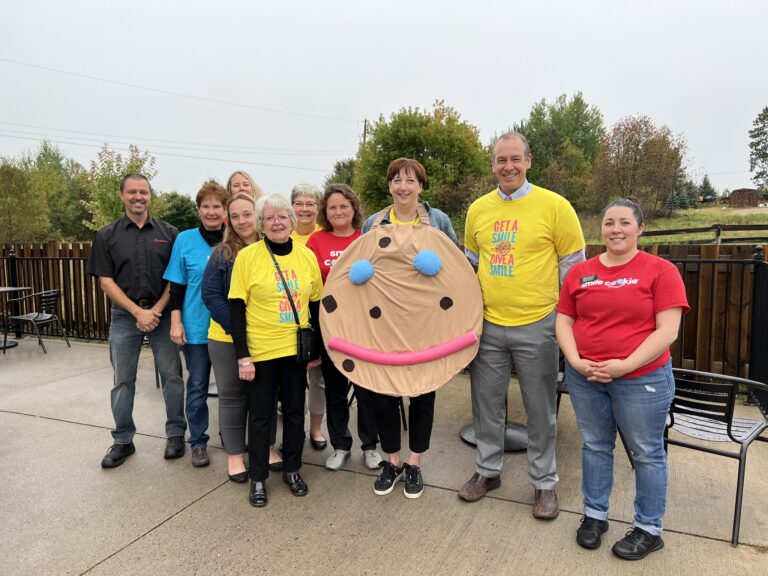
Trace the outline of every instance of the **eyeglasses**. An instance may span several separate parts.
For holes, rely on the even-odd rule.
[[[283,223],[290,221],[289,215],[285,214],[279,214],[275,216],[262,217],[262,222],[266,224],[273,224],[276,220]]]
[[[299,208],[314,208],[318,207],[318,203],[310,201],[311,202],[295,202],[294,201],[293,206]]]

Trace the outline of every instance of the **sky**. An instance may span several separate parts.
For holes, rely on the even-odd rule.
[[[541,0],[537,2],[466,0],[302,0],[261,1],[135,0],[0,0],[0,156],[15,157],[37,150],[41,139],[53,141],[65,154],[87,167],[103,144],[120,151],[135,143],[156,158],[155,189],[194,195],[204,181],[212,177],[223,183],[234,170],[245,169],[266,192],[288,192],[299,181],[321,185],[336,161],[356,155],[365,120],[372,121],[407,107],[430,110],[435,100],[443,100],[479,130],[484,144],[528,115],[534,103],[580,92],[588,103],[600,109],[607,128],[625,116],[642,114],[684,136],[688,146],[687,169],[697,182],[707,173],[718,190],[750,187],[748,130],[768,101],[768,45],[765,39],[768,5],[764,0],[713,1],[709,0]]]

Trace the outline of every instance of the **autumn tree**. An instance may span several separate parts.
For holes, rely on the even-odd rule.
[[[106,144],[99,152],[97,160],[93,161],[87,174],[87,185],[90,198],[85,204],[92,216],[91,220],[86,225],[94,231],[124,215],[125,208],[118,193],[121,178],[128,173],[141,173],[151,181],[156,176],[155,159],[147,152],[142,152],[137,145],[129,145],[129,154],[127,158],[116,151],[109,149]]]
[[[753,175],[753,181],[756,186],[763,190],[768,190],[768,106],[766,106],[758,115],[753,122],[753,127],[749,132],[750,144],[749,142],[750,154],[750,171]]]
[[[627,117],[614,124],[602,140],[594,171],[593,189],[587,204],[593,211],[598,211],[612,198],[618,196],[637,198],[646,208],[653,212],[665,206],[667,198],[686,179],[683,165],[687,145],[682,135],[674,135],[667,126],[657,127],[649,117],[640,115]]]
[[[368,128],[365,143],[360,146],[356,160],[354,186],[364,203],[368,214],[391,203],[385,172],[390,162],[399,157],[410,157],[424,164],[428,177],[427,186],[420,197],[442,209],[441,191],[445,189],[457,190],[471,180],[481,178],[489,171],[490,161],[487,151],[480,142],[478,129],[460,118],[459,113],[439,100],[431,112],[412,108],[404,108],[387,119],[383,115]],[[457,219],[462,216],[453,214]]]

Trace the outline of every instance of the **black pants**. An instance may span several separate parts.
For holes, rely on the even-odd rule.
[[[256,376],[254,381],[247,383],[247,391],[249,415],[249,475],[252,480],[264,481],[269,476],[269,445],[273,443],[272,434],[273,417],[277,399],[281,401],[283,417],[283,454],[284,470],[291,472],[298,471],[301,467],[301,460],[305,436],[304,427],[304,410],[306,383],[306,368],[297,364],[296,356],[289,356],[255,363]]]
[[[334,365],[323,346],[321,354],[322,360],[321,367],[325,384],[325,389],[327,424],[331,444],[335,449],[349,451],[352,446],[352,438],[349,428],[350,414],[348,400],[348,389],[350,382]],[[357,401],[357,409],[358,413],[357,422],[358,433],[362,450],[375,449],[378,439],[375,410],[371,392],[353,384]]]
[[[408,421],[409,448],[411,452],[420,453],[426,452],[429,448],[434,417],[434,409],[436,393],[431,392],[427,394],[409,398]],[[377,426],[381,440],[381,449],[388,454],[398,453],[401,448],[401,432],[400,427],[399,398],[370,392],[375,400],[375,409]]]

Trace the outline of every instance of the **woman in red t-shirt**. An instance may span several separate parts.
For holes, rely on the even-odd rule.
[[[359,199],[351,187],[345,184],[331,184],[327,188],[320,202],[318,222],[322,229],[312,234],[306,244],[316,255],[324,283],[339,256],[360,234],[363,218]],[[352,438],[349,428],[349,406],[347,398],[349,381],[334,365],[323,346],[321,367],[325,386],[327,425],[331,444],[335,451],[327,458],[325,466],[332,471],[341,469],[351,454]],[[378,438],[373,401],[368,390],[355,386],[358,412],[358,433],[366,467],[370,469],[378,469],[382,459],[376,448]]]
[[[613,451],[618,426],[631,452],[635,468],[636,495],[633,528],[613,546],[613,553],[624,559],[635,560],[663,547],[661,520],[666,510],[667,465],[663,442],[666,419],[674,390],[669,347],[677,337],[682,314],[688,310],[684,284],[676,267],[667,261],[638,250],[637,241],[643,230],[643,214],[638,204],[628,199],[618,199],[607,206],[602,223],[602,235],[607,251],[572,268],[563,282],[556,324],[557,339],[566,359],[566,378],[572,403],[583,440],[582,459],[584,514],[575,539],[580,546],[590,549],[599,547],[602,534],[608,529],[608,507],[613,479]]]

